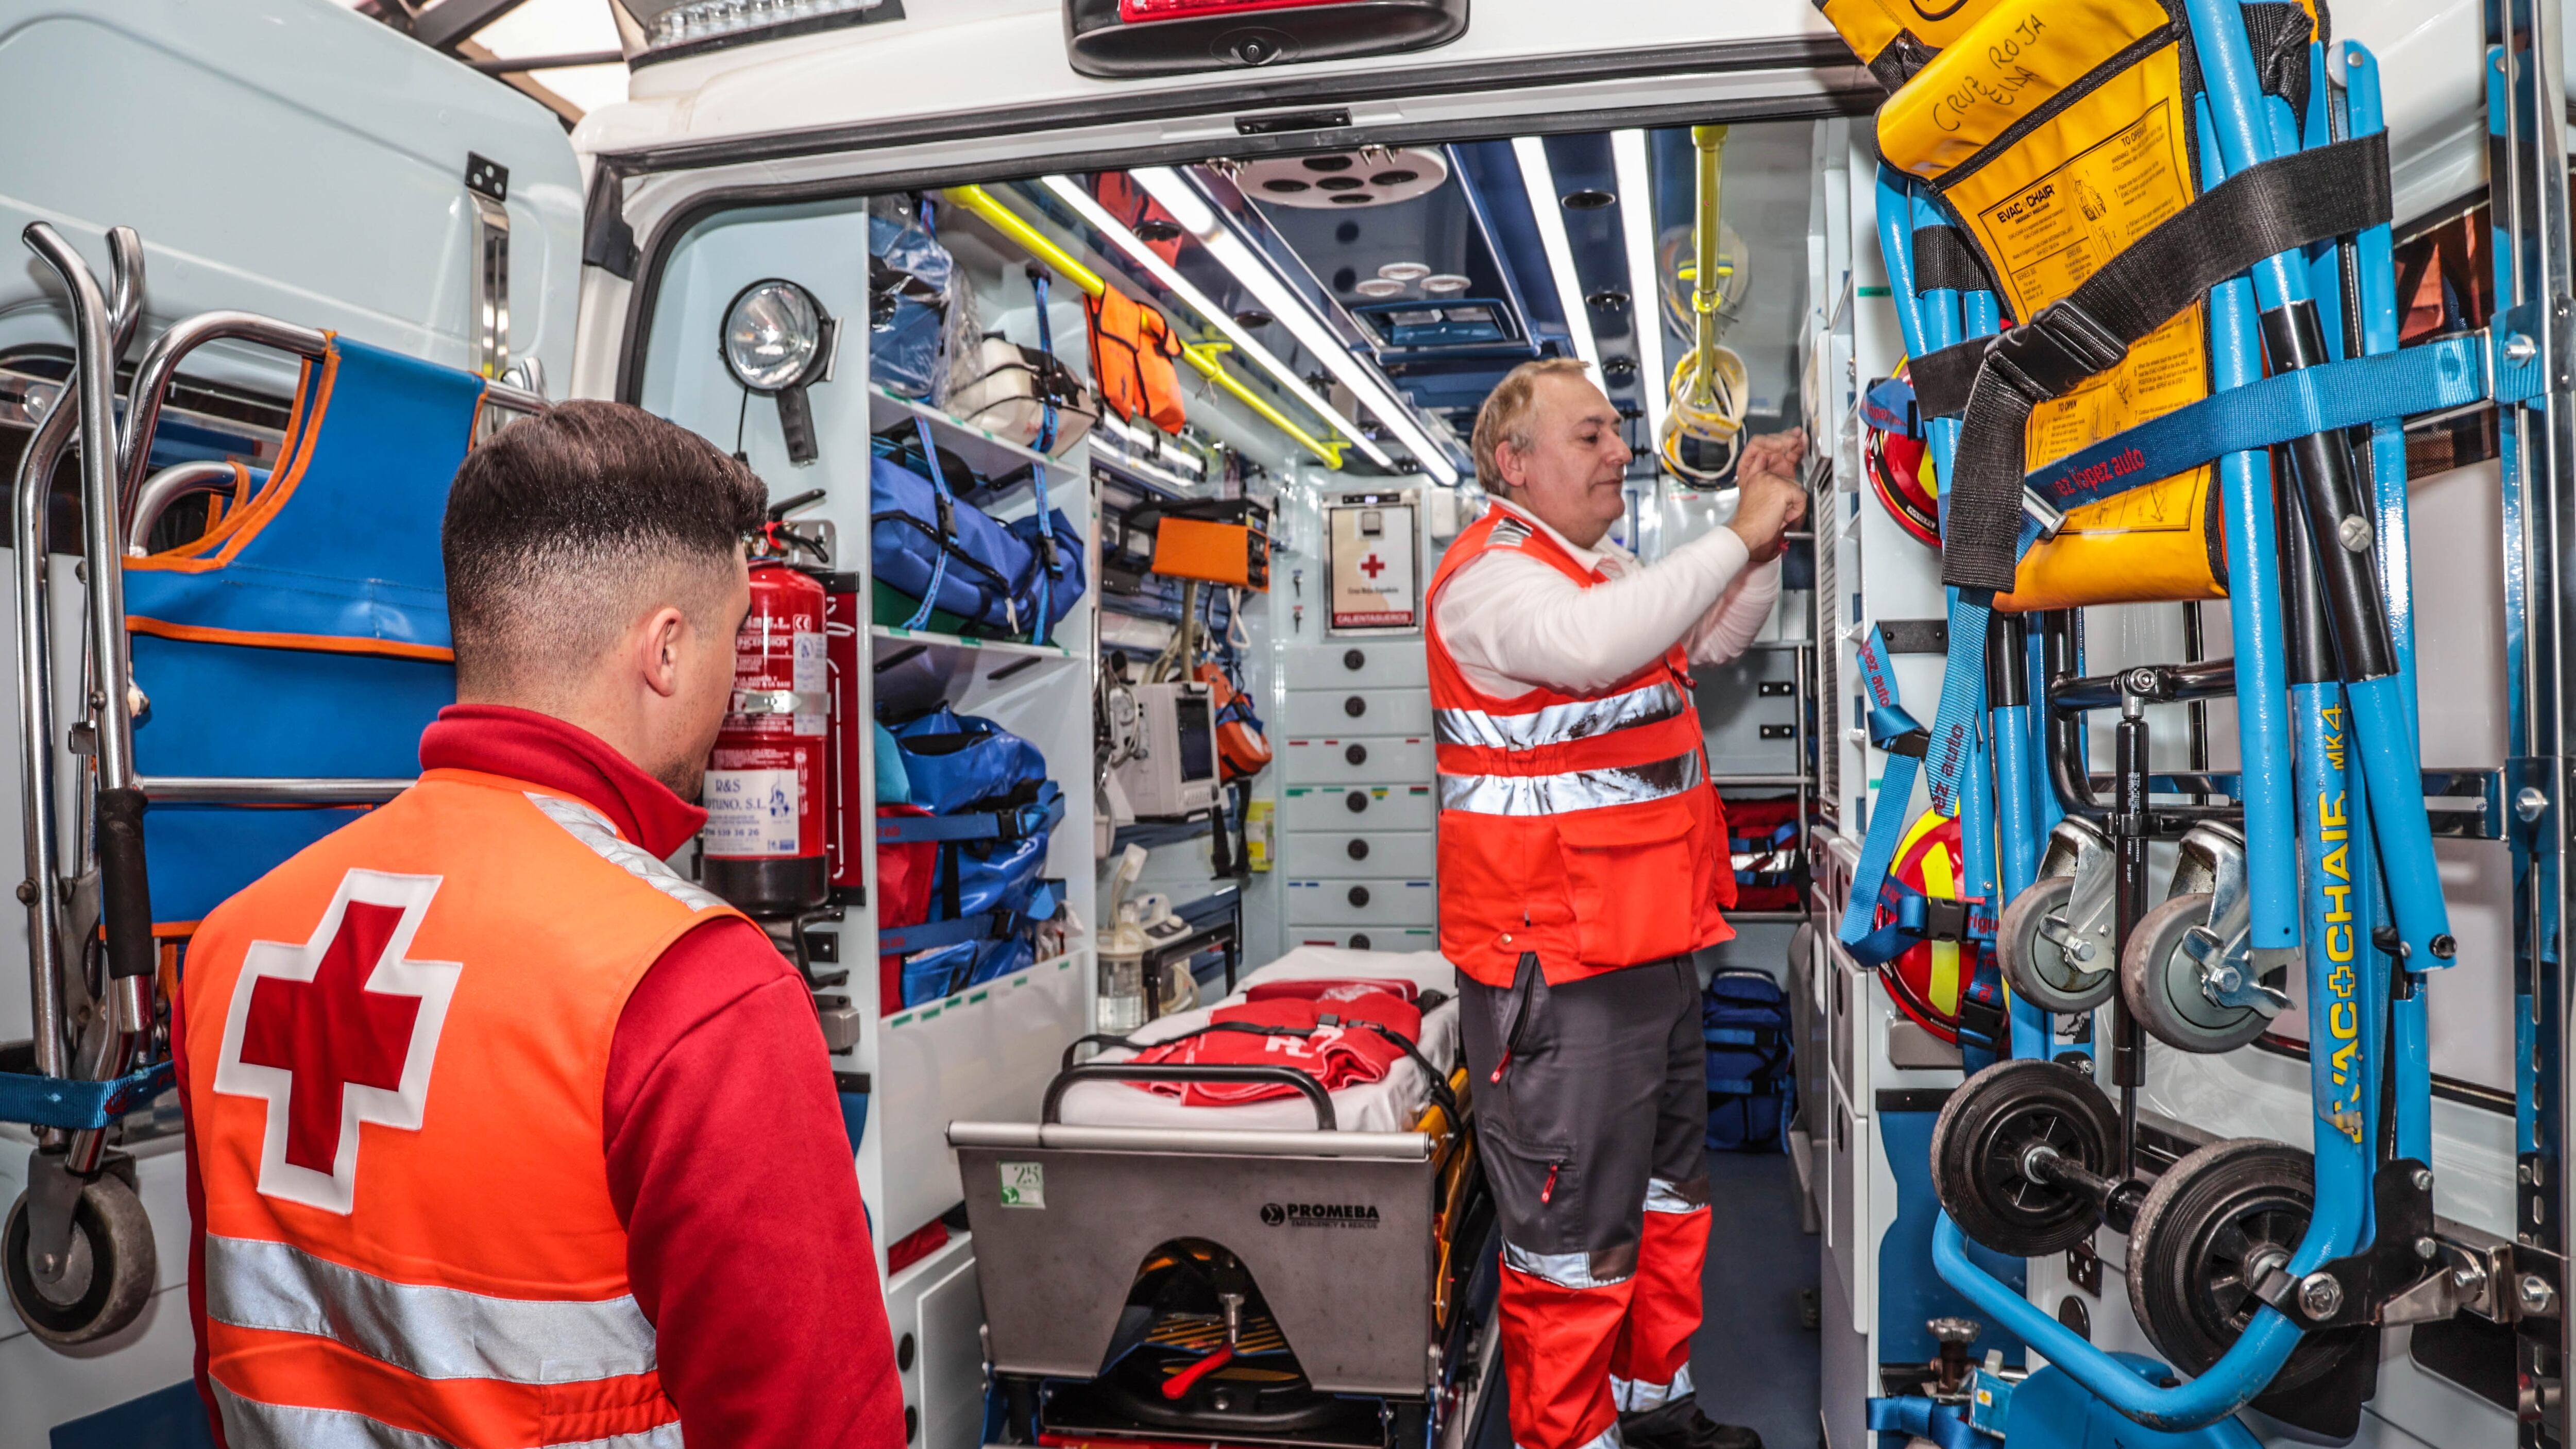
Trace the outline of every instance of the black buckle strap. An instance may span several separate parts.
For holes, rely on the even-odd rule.
[[[1926,896],[1923,937],[1927,941],[1957,943],[1967,938],[1970,914],[1969,901]]]
[[[2003,333],[1986,355],[1986,366],[2034,405],[2065,394],[2087,378],[2115,366],[2126,354],[2129,344],[2083,310],[2072,296],[2050,305],[2028,321]]]

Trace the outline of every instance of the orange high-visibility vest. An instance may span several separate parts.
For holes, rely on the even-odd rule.
[[[493,774],[435,769],[399,797],[303,851],[210,914],[192,941],[184,978],[186,1099],[203,1192],[204,1349],[215,1402],[233,1447],[387,1441],[376,1424],[468,1449],[610,1442],[624,1449],[677,1449],[681,1425],[656,1373],[656,1337],[626,1279],[627,1237],[611,1201],[604,1145],[604,1085],[613,1036],[628,994],[675,938],[733,909],[629,842],[591,807]]]
[[[1683,954],[1732,937],[1719,909],[1736,899],[1720,801],[1708,779],[1704,743],[1681,647],[1633,675],[1589,695],[1538,688],[1505,699],[1483,694],[1467,681],[1442,642],[1435,609],[1427,643],[1440,801],[1438,833],[1439,924],[1441,953],[1475,980],[1508,988],[1523,952],[1536,952],[1547,982],[1557,984]],[[1433,599],[1452,574],[1490,549],[1512,548],[1545,562],[1587,588],[1603,581],[1527,521],[1498,506],[1452,541],[1431,584]]]

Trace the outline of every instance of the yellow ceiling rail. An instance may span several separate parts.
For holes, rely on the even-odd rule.
[[[944,194],[996,228],[1038,260],[1093,297],[1107,290],[1107,281],[978,185],[949,188]],[[1340,469],[1345,442],[1322,443],[1219,366],[1217,355],[1231,349],[1230,342],[1185,343],[1184,355],[1197,371],[1336,471]]]
[[[1268,402],[1252,392],[1241,382],[1223,370],[1216,356],[1231,349],[1232,344],[1225,342],[1199,342],[1184,344],[1184,357],[1203,375],[1336,471],[1342,468],[1341,454],[1347,444],[1339,439],[1329,444],[1318,441]]]
[[[945,194],[990,224],[1089,295],[1097,297],[1107,289],[1106,281],[979,186],[968,185],[948,189]]]

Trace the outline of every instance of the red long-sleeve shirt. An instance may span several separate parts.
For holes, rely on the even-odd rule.
[[[613,1204],[628,1232],[628,1274],[637,1304],[656,1328],[659,1373],[689,1443],[741,1449],[902,1449],[904,1408],[865,1215],[823,1043],[805,985],[757,927],[729,918],[692,930],[670,946],[632,991],[612,1038],[604,1095],[604,1149]],[[468,768],[527,782],[598,808],[627,840],[666,857],[695,835],[706,817],[594,735],[549,716],[491,705],[448,707],[421,740],[422,768]],[[198,1245],[205,1227],[193,1152],[187,1183]],[[203,1292],[192,1280],[204,1388]]]

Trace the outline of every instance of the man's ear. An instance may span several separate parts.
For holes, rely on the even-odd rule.
[[[669,698],[677,693],[682,683],[681,653],[689,630],[686,614],[674,605],[662,605],[647,615],[640,625],[635,643],[637,659],[643,681],[656,694]]]

